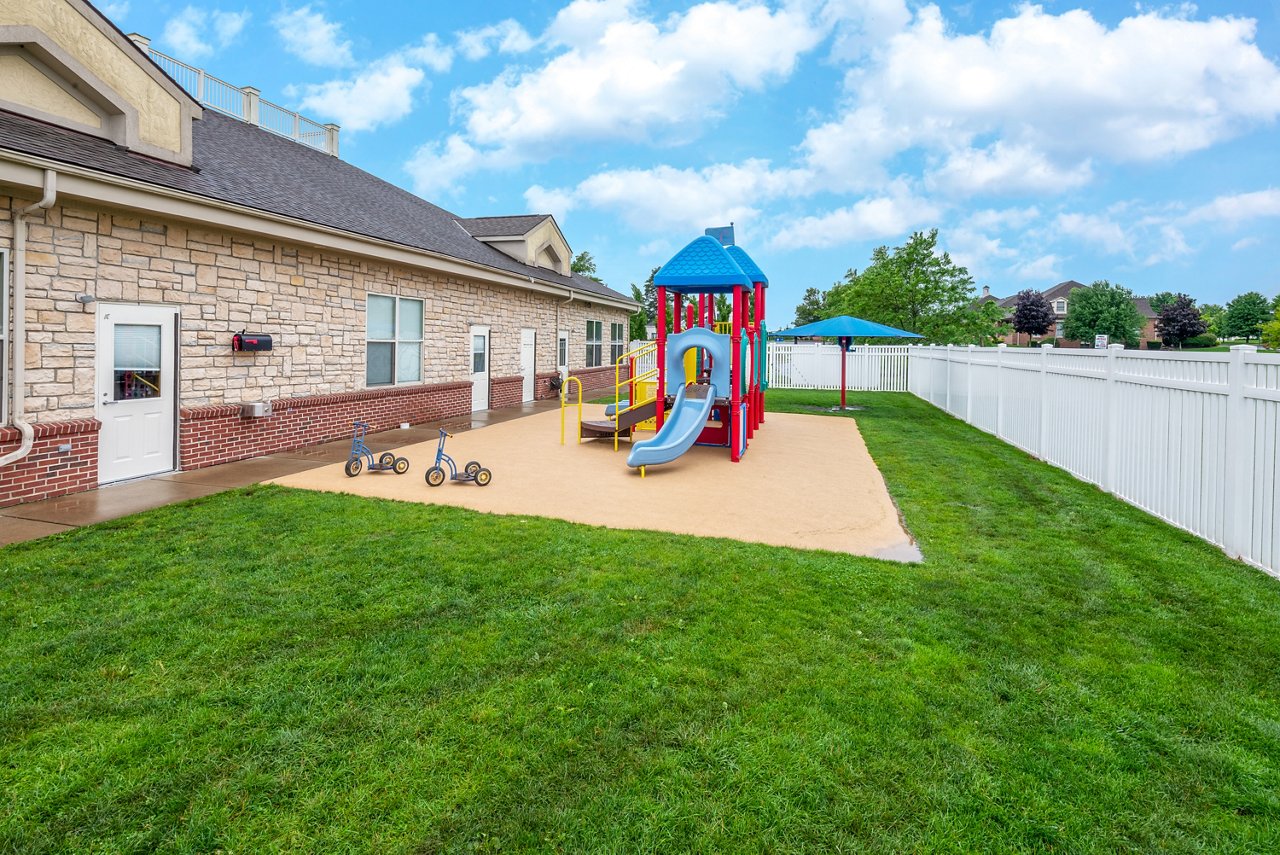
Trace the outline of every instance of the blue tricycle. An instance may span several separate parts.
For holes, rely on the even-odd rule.
[[[343,469],[348,477],[355,477],[364,469],[366,458],[368,471],[392,471],[399,475],[407,472],[410,464],[406,457],[398,457],[391,452],[384,452],[375,459],[375,454],[366,446],[364,439],[370,425],[361,420],[354,423],[354,434],[349,458]]]
[[[433,487],[439,486],[445,482],[446,474],[442,464],[448,464],[450,480],[462,482],[472,482],[479,486],[487,486],[491,481],[492,475],[489,469],[485,468],[477,461],[469,461],[460,473],[452,458],[444,452],[446,438],[452,437],[445,429],[441,428],[435,464],[427,470],[425,477],[427,484]]]

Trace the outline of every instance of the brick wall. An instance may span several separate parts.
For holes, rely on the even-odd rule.
[[[459,382],[353,392],[273,401],[273,415],[261,418],[243,418],[238,405],[211,405],[181,408],[179,427],[180,465],[184,471],[352,436],[352,422],[358,419],[370,423],[370,432],[396,427],[405,421],[413,424],[470,414],[472,383]]]
[[[523,387],[523,377],[519,375],[492,378],[490,382],[490,395],[489,406],[494,409],[518,405],[522,403]]]
[[[22,460],[0,469],[0,507],[59,496],[94,488],[98,479],[98,433],[102,424],[94,419],[79,419],[70,421],[34,424],[35,439],[31,452]],[[21,437],[18,429],[0,426],[0,455],[6,455],[20,446]],[[70,451],[60,451],[60,446],[70,445]]]

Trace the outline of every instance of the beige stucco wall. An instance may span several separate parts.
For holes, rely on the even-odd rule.
[[[92,72],[138,111],[140,139],[167,151],[181,155],[183,141],[181,108],[178,100],[138,64],[137,58],[126,55],[120,47],[64,0],[0,0],[0,24],[35,27],[45,33],[63,50]]]
[[[0,54],[0,92],[6,100],[73,122],[96,128],[101,128],[101,117],[67,92],[47,76],[20,56],[12,54]]]
[[[586,320],[604,322],[604,354],[607,361],[610,322],[627,322],[626,311],[553,297],[229,232],[60,203],[28,219],[28,412],[41,422],[94,415],[96,311],[75,301],[76,294],[93,293],[101,302],[137,302],[178,306],[181,314],[180,404],[189,406],[323,394],[365,387],[365,305],[367,292],[422,298],[425,302],[424,383],[470,380],[469,326],[475,324],[491,326],[491,377],[519,374],[520,329],[537,329],[536,366],[539,373],[556,370],[556,329],[570,331],[570,369],[585,366]],[[269,353],[232,355],[230,335],[245,328],[274,335],[275,349]],[[0,246],[11,246],[11,199],[0,196]]]

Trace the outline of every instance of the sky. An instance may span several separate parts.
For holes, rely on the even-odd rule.
[[[337,0],[264,3],[115,0],[100,5],[122,30],[151,36],[153,47],[319,121],[339,123],[343,159],[464,217],[551,212],[574,250],[592,253],[601,279],[625,293],[707,227],[734,223],[738,240],[770,277],[769,325],[787,325],[806,287],[828,288],[851,268],[865,267],[875,246],[902,246],[914,231],[938,228],[940,247],[999,297],[1064,281],[1111,280],[1142,294],[1185,291],[1204,303],[1223,303],[1242,291],[1280,292],[1280,0],[1230,0],[1162,5],[1127,2],[920,3],[903,0],[817,0],[680,3],[598,0],[451,3]]]

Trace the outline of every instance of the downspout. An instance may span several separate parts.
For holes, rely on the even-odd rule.
[[[51,169],[44,169],[43,194],[39,201],[16,211],[13,218],[14,263],[13,276],[13,318],[12,401],[10,413],[10,423],[21,433],[21,444],[16,450],[0,458],[0,468],[24,459],[33,448],[34,430],[24,417],[26,344],[25,273],[26,216],[38,210],[48,210],[56,200],[56,172]]]
[[[556,358],[558,363],[559,331],[562,329],[560,319],[560,309],[561,305],[567,306],[574,301],[576,294],[570,287],[569,292],[569,298],[561,304],[556,304],[556,326],[557,348]],[[566,340],[566,354],[564,370],[560,380],[563,385],[569,376],[568,359],[568,343]],[[564,389],[562,384],[562,390]]]

